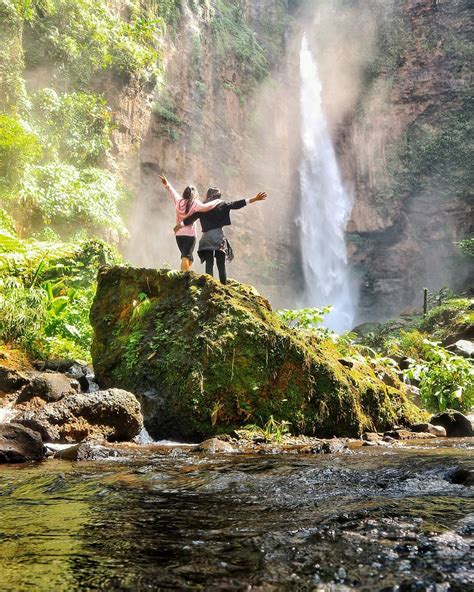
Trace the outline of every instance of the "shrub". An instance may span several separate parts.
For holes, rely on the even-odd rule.
[[[18,119],[9,116],[4,114],[0,114],[0,191],[4,189],[12,188],[21,178],[27,165],[39,158],[41,151],[40,144],[37,136],[26,128],[25,124]]]
[[[226,0],[216,0],[214,16],[211,22],[212,31],[216,45],[217,52],[223,59],[233,55],[242,75],[247,81],[247,86],[252,87],[254,83],[262,80],[268,75],[269,67],[264,49],[257,40],[256,33],[250,28],[245,19],[243,7],[240,2],[230,2]]]
[[[75,84],[86,85],[98,71],[107,69],[136,78],[143,82],[154,82],[161,72],[161,65],[159,43],[163,30],[163,20],[156,17],[152,4],[143,5],[137,0],[128,1],[129,21],[122,18],[118,11],[111,9],[107,4],[93,0],[51,0],[47,1],[31,0],[30,9],[26,16],[29,27],[25,45],[25,58],[28,65],[32,67],[46,63],[56,63],[61,70]]]
[[[20,346],[32,355],[51,357],[77,357],[88,360],[92,334],[89,318],[89,311],[95,291],[97,270],[100,266],[119,262],[120,258],[112,247],[101,241],[84,241],[76,243],[52,243],[22,240],[4,228],[0,228],[0,340]]]
[[[30,166],[20,188],[20,196],[22,205],[36,221],[36,225],[50,225],[67,237],[78,227],[88,229],[89,235],[111,239],[115,242],[128,234],[120,215],[120,207],[127,198],[127,194],[118,183],[113,174],[108,171],[95,168],[80,170],[72,165],[59,162],[55,162],[42,166]]]
[[[79,167],[95,165],[105,157],[110,145],[109,136],[111,128],[111,118],[110,111],[106,106],[106,100],[97,95],[80,92],[66,93],[60,96],[52,89],[47,88],[35,93],[32,98],[33,112],[35,116],[35,125],[39,136],[42,140],[44,151],[52,159],[62,158],[64,161]]]
[[[474,404],[474,368],[471,362],[459,356],[452,355],[446,350],[435,343],[425,339],[423,343],[423,354],[424,359],[420,362],[413,362],[405,375],[410,379],[420,380],[420,395],[422,402],[427,409],[432,412],[443,411],[448,408],[456,409],[462,412],[468,412]]]

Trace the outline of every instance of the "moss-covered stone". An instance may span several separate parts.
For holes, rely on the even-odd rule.
[[[332,344],[320,342],[287,328],[271,309],[270,304],[251,287],[236,282],[224,287],[208,276],[170,271],[115,267],[100,270],[97,293],[91,312],[91,320],[95,334],[92,353],[96,375],[101,386],[125,388],[142,395],[147,426],[153,436],[198,437],[230,431],[248,422],[264,424],[272,415],[276,420],[289,420],[293,432],[322,436],[340,435],[353,436],[368,430],[385,430],[394,424],[417,420],[420,412],[408,399],[400,382],[387,381],[399,387],[387,386],[368,365],[355,364],[350,370],[339,362],[340,355]]]

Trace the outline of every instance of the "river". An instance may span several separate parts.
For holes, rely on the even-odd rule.
[[[34,465],[0,466],[0,590],[317,590],[453,591],[474,589],[472,545],[474,530],[474,489],[449,481],[455,468],[469,466],[474,442],[470,439],[419,442],[394,448],[366,447],[345,454],[315,455],[298,454],[206,455],[175,446],[119,446],[103,452],[103,460],[72,462],[50,460]]]

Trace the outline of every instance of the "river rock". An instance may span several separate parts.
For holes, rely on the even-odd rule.
[[[474,469],[457,468],[452,475],[451,478],[452,483],[464,485],[469,487],[474,486]]]
[[[294,434],[325,437],[340,436],[360,436],[368,424],[383,432],[395,424],[420,421],[420,411],[411,401],[405,385],[395,378],[396,387],[384,384],[377,376],[383,369],[360,363],[351,368],[342,365],[336,348],[314,336],[288,328],[272,310],[270,304],[251,287],[232,281],[226,287],[207,275],[160,270],[111,267],[100,270],[97,291],[91,311],[91,321],[94,331],[92,354],[97,380],[102,388],[123,388],[143,396],[146,428],[155,439],[169,438],[185,440],[204,439],[219,433],[229,433],[249,423],[267,423],[272,417],[276,422],[289,421]],[[137,312],[136,304],[145,293],[148,303]]]
[[[414,425],[410,428],[412,432],[420,433],[427,433],[432,434],[437,437],[446,437],[447,435],[446,430],[443,426],[435,425],[428,423],[421,423]]]
[[[367,442],[376,442],[382,439],[381,435],[375,432],[366,432],[362,435],[362,439]]]
[[[18,463],[41,460],[45,457],[46,451],[39,433],[21,425],[14,423],[7,424],[0,424],[0,463]]]
[[[27,375],[19,371],[6,366],[0,365],[0,391],[6,393],[12,393],[17,391],[29,383],[29,379]]]
[[[143,420],[138,401],[132,393],[117,389],[110,389],[88,394],[79,394],[71,395],[53,403],[48,404],[37,412],[27,411],[19,416],[15,421],[38,431],[46,442],[58,442],[62,443],[79,442],[91,437],[112,441],[128,441],[134,438],[143,428]]]
[[[348,449],[347,441],[339,439],[334,439],[330,440],[320,441],[311,448],[311,454],[330,454],[339,453],[344,451]]]
[[[61,373],[48,372],[34,375],[28,384],[24,386],[20,394],[17,399],[16,403],[23,403],[37,397],[49,402],[57,401],[68,395],[75,394],[78,390],[78,385],[77,381],[71,379]]]
[[[468,358],[474,358],[474,342],[466,340],[459,340],[453,344],[446,347],[449,351],[457,355]]]
[[[211,454],[220,453],[232,453],[236,451],[231,444],[217,438],[211,438],[201,443],[197,449],[198,451],[202,452],[206,452]]]
[[[431,418],[430,423],[434,425],[441,426],[445,429],[448,437],[470,437],[474,436],[474,431],[471,423],[468,418],[458,411],[452,410],[447,410],[447,411],[436,415]]]
[[[423,432],[416,432],[408,430],[402,429],[398,429],[400,430],[395,430],[384,433],[384,440],[387,441],[389,440],[385,440],[386,437],[390,437],[396,440],[401,440],[424,439],[432,439],[436,437],[434,434]]]

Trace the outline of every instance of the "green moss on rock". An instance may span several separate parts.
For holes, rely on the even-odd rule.
[[[248,422],[265,423],[272,415],[276,420],[289,420],[293,432],[322,436],[340,435],[355,436],[368,429],[385,429],[393,425],[419,419],[419,411],[408,399],[400,382],[397,388],[384,384],[369,365],[361,365],[348,369],[339,362],[339,354],[333,345],[304,337],[295,330],[288,329],[272,311],[269,303],[251,287],[234,282],[224,287],[208,276],[175,272],[113,267],[100,271],[97,294],[91,312],[91,320],[95,334],[92,353],[96,374],[101,386],[125,388],[142,396],[148,429],[156,436],[193,438],[230,431]]]

